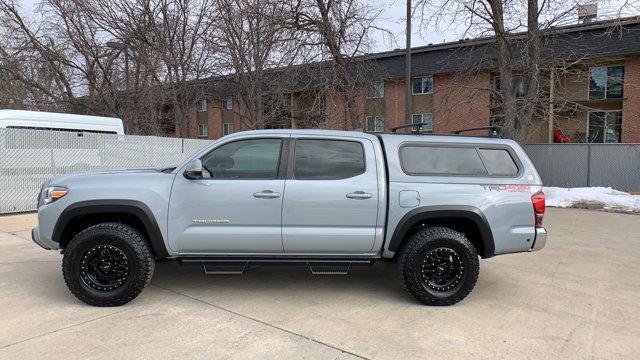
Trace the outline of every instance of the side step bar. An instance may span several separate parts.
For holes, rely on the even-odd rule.
[[[289,258],[267,257],[211,257],[197,258],[181,258],[177,261],[184,265],[200,265],[205,275],[242,275],[248,268],[250,264],[271,265],[307,265],[312,275],[347,275],[352,266],[372,265],[376,259],[372,258]]]
[[[248,263],[240,264],[233,264],[236,266],[230,266],[218,263],[214,264],[207,264],[206,262],[202,262],[201,265],[203,271],[205,275],[242,275],[246,270],[248,266]],[[209,267],[206,266],[209,265]]]
[[[351,267],[351,263],[324,264],[312,263],[308,262],[307,265],[312,275],[347,275]]]

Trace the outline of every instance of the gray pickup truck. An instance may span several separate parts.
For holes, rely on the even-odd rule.
[[[465,298],[475,286],[479,272],[479,257],[488,258],[496,255],[539,250],[545,246],[546,232],[542,225],[545,203],[541,179],[522,148],[515,141],[480,137],[403,134],[380,134],[317,130],[267,130],[236,133],[213,142],[176,168],[97,172],[56,177],[44,185],[38,199],[38,227],[32,230],[33,240],[45,249],[61,249],[63,276],[70,291],[80,300],[95,306],[117,306],[133,300],[151,280],[156,259],[172,259],[201,266],[207,274],[241,274],[252,264],[304,264],[315,274],[345,274],[351,266],[372,264],[376,260],[396,260],[406,289],[420,302],[431,305],[451,305]]]

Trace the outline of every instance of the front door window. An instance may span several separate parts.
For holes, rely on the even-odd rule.
[[[210,178],[220,180],[262,180],[276,179],[278,171],[281,143],[281,139],[253,139],[251,140],[245,140],[228,143],[214,150],[206,155],[202,158],[203,174],[203,178]]]

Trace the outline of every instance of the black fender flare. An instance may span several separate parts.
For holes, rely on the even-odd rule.
[[[399,249],[401,244],[410,228],[419,222],[444,218],[462,218],[470,220],[478,227],[483,245],[484,249],[484,253],[479,255],[483,258],[493,257],[495,252],[495,245],[493,235],[491,229],[487,220],[483,213],[477,207],[461,205],[463,206],[427,206],[415,208],[403,216],[400,220],[394,231],[388,246],[388,250],[395,252]]]
[[[157,222],[152,212],[147,205],[139,201],[124,199],[110,199],[106,200],[90,200],[74,203],[65,208],[56,222],[52,236],[53,241],[60,243],[65,229],[72,220],[79,216],[106,213],[116,213],[127,214],[135,217],[142,223],[149,238],[149,241],[155,253],[158,258],[167,258],[169,255],[161,232]]]

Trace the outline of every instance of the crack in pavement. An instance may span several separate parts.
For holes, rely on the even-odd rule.
[[[1,235],[10,236],[26,242],[29,243],[33,243],[33,242],[29,234],[29,237],[24,237],[18,234],[24,231],[3,231],[1,232],[0,233],[0,237]],[[40,248],[40,247],[36,245],[36,248]],[[29,231],[27,230],[23,230],[25,231]]]
[[[198,298],[178,291],[153,284],[148,285],[179,295],[186,297],[190,299],[215,308],[241,317],[264,325],[269,327],[289,334],[294,336],[299,337],[318,344],[326,346],[333,349],[356,357],[362,359],[369,359],[361,355],[340,348],[322,341],[297,333],[250,316],[234,311]]]
[[[6,348],[17,345],[22,343],[36,339],[52,334],[72,328],[83,325],[88,323],[106,318],[130,310],[130,308],[128,308],[108,314],[95,318],[74,324],[54,330],[34,336],[33,337],[14,342],[0,347],[0,350],[6,349]]]
[[[57,263],[61,261],[59,260],[30,260],[28,261],[16,261],[0,262],[0,264],[6,265],[15,264],[21,264],[40,263]]]
[[[368,359],[365,357],[332,345],[286,329],[277,326],[255,318],[224,308],[220,306],[178,291],[153,284],[150,285],[182,296],[206,305],[241,317],[264,325],[269,327],[289,334],[333,349],[339,351],[344,354],[348,354],[363,359]],[[74,324],[34,336],[29,338],[17,341],[0,347],[1,350],[29,341],[82,325],[124,312],[130,309],[123,309],[123,310]],[[20,261],[0,262],[0,264],[17,264],[35,262],[58,262],[58,260],[37,260],[33,261]],[[28,242],[30,240],[18,235],[19,231],[1,232]]]

